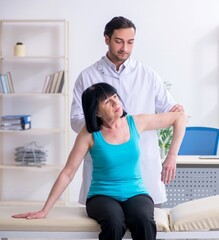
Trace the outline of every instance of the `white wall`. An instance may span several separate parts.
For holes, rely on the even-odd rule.
[[[219,127],[219,13],[218,15],[219,4],[219,0],[138,0],[134,1],[130,0],[113,0],[109,1],[103,0],[77,0],[40,0],[36,1],[26,0],[0,0],[1,9],[0,14],[0,19],[9,19],[56,18],[67,19],[70,23],[70,76],[71,86],[69,91],[72,92],[73,83],[81,70],[91,64],[105,54],[107,48],[104,43],[103,30],[106,23],[114,16],[123,15],[130,19],[136,24],[137,32],[133,56],[139,59],[146,65],[148,65],[155,69],[164,81],[169,81],[172,85],[171,92],[175,99],[184,106],[191,117],[189,121],[189,125],[202,125],[215,127]],[[80,181],[80,172],[71,186],[75,194],[71,194],[73,200],[77,199],[78,192]]]

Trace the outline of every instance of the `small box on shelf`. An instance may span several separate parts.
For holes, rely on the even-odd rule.
[[[31,128],[31,115],[5,115],[0,117],[0,130],[26,130]]]

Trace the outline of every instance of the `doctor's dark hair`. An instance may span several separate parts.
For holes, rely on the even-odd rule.
[[[106,35],[110,38],[112,37],[114,30],[120,29],[133,28],[134,28],[134,31],[136,31],[136,28],[133,22],[130,20],[124,17],[120,16],[118,17],[114,17],[111,21],[106,24],[104,32],[104,36],[106,36]]]
[[[83,109],[86,126],[88,132],[91,133],[98,131],[101,129],[102,121],[97,115],[98,107],[100,102],[114,95],[115,94],[117,94],[120,100],[122,100],[121,99],[118,94],[116,89],[112,86],[106,83],[101,83],[93,84],[93,85],[89,87],[83,92],[82,97],[82,107]],[[127,114],[123,109],[123,113],[122,117],[126,115]]]

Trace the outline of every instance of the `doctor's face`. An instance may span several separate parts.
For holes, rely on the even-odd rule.
[[[114,30],[113,34],[110,39],[109,36],[106,35],[105,37],[105,41],[108,46],[108,58],[116,65],[121,64],[128,59],[132,52],[133,46],[134,44],[135,32],[134,28],[126,28],[124,29],[120,29]]]

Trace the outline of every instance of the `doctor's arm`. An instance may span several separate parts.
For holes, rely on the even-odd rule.
[[[173,126],[173,138],[170,147],[169,151],[164,162],[163,161],[163,166],[161,174],[161,178],[162,180],[165,184],[170,182],[171,180],[175,178],[176,168],[176,161],[178,154],[179,149],[184,136],[187,120],[187,115],[183,112],[167,112],[169,113],[151,114],[146,114],[136,115],[135,117],[136,125],[138,129],[139,133],[140,133],[147,130],[152,130],[162,128],[166,128],[170,126]]]
[[[73,97],[71,107],[70,118],[71,128],[77,133],[82,129],[85,124],[84,116],[82,106],[81,100],[82,94],[84,90],[81,84],[82,80],[82,75],[80,74],[75,83],[73,91]]]
[[[179,149],[184,136],[187,121],[187,116],[182,112],[175,112],[182,116],[186,116],[186,117],[177,119],[173,124],[173,136],[171,144],[167,155],[163,163],[161,175],[161,180],[166,184],[170,183],[175,177],[176,173],[176,161],[178,154]]]

